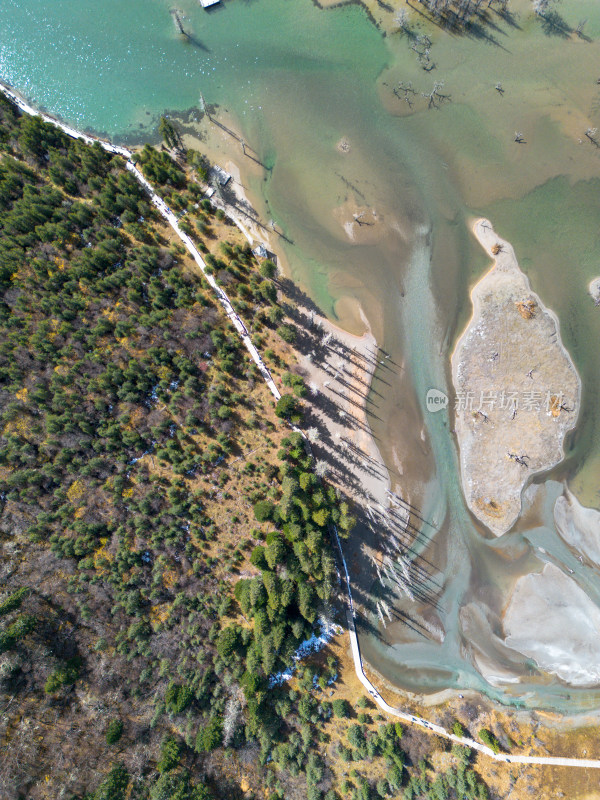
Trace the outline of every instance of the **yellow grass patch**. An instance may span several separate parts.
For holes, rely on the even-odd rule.
[[[107,537],[103,537],[100,539],[101,545],[94,552],[93,556],[94,564],[96,569],[100,569],[100,562],[103,558],[109,562],[113,560],[113,556],[109,553],[107,553],[105,549],[108,542],[109,541]]]
[[[146,413],[142,408],[136,407],[131,413],[126,428],[131,430],[135,430],[145,417]]]
[[[153,606],[151,607],[149,616],[152,624],[164,623],[168,619],[170,611],[170,604],[160,604],[162,605]]]
[[[498,502],[493,499],[487,499],[479,498],[475,501],[475,505],[482,510],[485,514],[498,517],[502,516],[504,512],[503,504]]]
[[[535,301],[530,299],[525,301],[520,301],[515,304],[519,312],[524,319],[532,319],[535,315],[536,305]]]
[[[25,437],[30,433],[30,422],[27,416],[22,415],[11,421],[6,424],[3,430],[3,435],[7,435],[11,433],[17,433]]]
[[[550,403],[549,405],[550,411],[553,417],[558,417],[560,413],[561,409],[561,401],[559,396],[553,395],[550,398]]]
[[[85,492],[85,487],[82,481],[78,480],[74,480],[67,491],[67,497],[71,503],[77,503],[84,496]]]
[[[177,571],[173,570],[164,570],[162,577],[165,587],[170,588],[175,585],[176,581],[177,581],[178,575]]]

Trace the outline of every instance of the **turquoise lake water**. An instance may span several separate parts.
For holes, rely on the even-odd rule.
[[[336,318],[336,301],[346,296],[360,300],[379,342],[408,370],[387,393],[373,427],[388,466],[400,457],[413,492],[422,491],[423,511],[448,520],[445,540],[444,644],[401,638],[391,644],[366,625],[360,640],[367,659],[394,684],[426,693],[450,686],[479,688],[500,701],[569,710],[587,710],[600,702],[597,691],[568,691],[557,681],[532,680],[524,659],[520,685],[495,690],[481,678],[462,646],[459,605],[488,585],[505,592],[521,571],[536,567],[525,537],[516,535],[526,555],[507,559],[507,543],[486,541],[463,505],[455,448],[447,418],[425,419],[424,395],[428,387],[447,388],[449,354],[470,313],[468,288],[486,267],[486,259],[469,234],[469,219],[484,213],[512,244],[535,289],[560,318],[564,341],[583,378],[584,394],[579,424],[569,443],[566,462],[550,477],[566,479],[584,504],[600,506],[600,429],[598,418],[600,314],[586,294],[587,282],[600,272],[600,151],[584,138],[585,129],[600,123],[600,88],[596,84],[600,50],[600,8],[591,0],[566,0],[559,6],[566,29],[586,17],[589,42],[545,27],[517,0],[512,18],[491,15],[476,35],[456,36],[425,25],[414,15],[410,35],[382,34],[358,5],[322,11],[307,0],[230,0],[208,14],[193,0],[179,3],[188,41],[177,35],[166,0],[98,0],[92,7],[77,0],[4,0],[0,5],[0,75],[31,101],[83,129],[134,142],[155,136],[159,114],[197,108],[201,92],[208,103],[227,108],[260,158],[273,168],[253,181],[251,188],[294,244],[283,245],[291,274],[329,317]],[[339,220],[345,205],[375,208],[383,221],[381,235],[357,244],[349,241]],[[430,34],[433,72],[424,72],[410,46],[417,33]],[[547,514],[540,527],[550,548],[565,557]],[[431,108],[421,94],[430,92],[436,80],[448,98]],[[400,81],[413,86],[412,108],[392,92]],[[340,154],[335,145],[346,136],[351,152]],[[514,143],[514,131],[522,131],[527,144]]]

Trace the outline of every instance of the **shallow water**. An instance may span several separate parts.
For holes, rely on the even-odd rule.
[[[448,390],[449,353],[470,315],[469,287],[487,266],[485,256],[470,235],[470,217],[484,213],[511,243],[536,292],[559,315],[563,340],[581,374],[584,390],[579,425],[568,443],[567,460],[546,478],[566,479],[583,504],[599,506],[600,438],[596,400],[600,386],[600,312],[586,295],[588,280],[600,272],[600,153],[583,134],[600,120],[600,96],[596,72],[600,47],[600,10],[594,0],[563,1],[559,12],[571,26],[586,16],[589,42],[545,31],[518,0],[510,20],[494,14],[476,36],[457,36],[431,28],[433,72],[420,69],[408,36],[390,35],[384,39],[357,5],[322,12],[308,0],[234,0],[208,14],[191,0],[180,2],[189,42],[176,33],[166,0],[97,0],[93,15],[75,0],[49,4],[36,0],[5,0],[0,6],[0,75],[36,103],[80,126],[130,141],[155,134],[157,118],[165,109],[182,112],[197,106],[199,95],[229,111],[262,161],[270,167],[251,187],[292,243],[283,245],[292,275],[327,315],[355,328],[336,301],[349,296],[360,300],[376,337],[397,365],[374,409],[371,424],[395,483],[440,529],[435,545],[414,547],[444,573],[435,622],[446,631],[443,643],[403,622],[381,628],[368,595],[386,593],[390,604],[413,614],[409,604],[380,585],[365,558],[358,562],[366,609],[360,644],[367,659],[391,682],[417,692],[473,687],[505,702],[577,712],[600,704],[598,691],[566,689],[558,680],[537,675],[528,658],[502,651],[500,615],[518,576],[540,568],[539,543],[560,563],[576,570],[581,585],[597,603],[600,598],[600,577],[588,568],[585,572],[555,532],[548,501],[534,524],[491,542],[466,510],[461,494],[451,414],[426,414],[423,397],[430,387]],[[519,684],[490,685],[472,663],[475,648],[522,680]],[[356,208],[376,209],[378,224],[371,234],[363,228],[354,243],[343,230]],[[472,642],[462,633],[461,607],[488,617],[472,623]],[[436,80],[450,98],[430,108],[420,92],[430,92]],[[399,80],[413,84],[412,109],[391,91]],[[342,136],[351,144],[348,154],[335,149]],[[526,144],[514,143],[514,131],[522,131]]]

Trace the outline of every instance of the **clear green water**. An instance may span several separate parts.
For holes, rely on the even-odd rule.
[[[430,29],[435,70],[427,74],[418,66],[407,36],[382,36],[358,5],[323,12],[307,0],[231,0],[208,14],[193,0],[179,2],[191,42],[177,36],[166,0],[99,0],[91,7],[76,0],[4,0],[0,5],[0,75],[35,103],[81,127],[130,141],[154,135],[158,116],[166,110],[182,112],[197,106],[199,95],[231,112],[262,160],[273,168],[252,186],[293,244],[284,246],[292,274],[328,316],[336,317],[336,299],[355,296],[364,307],[379,342],[408,368],[389,389],[372,424],[389,466],[397,454],[407,465],[406,480],[417,486],[421,475],[410,474],[410,453],[420,450],[419,468],[428,479],[421,498],[425,513],[447,521],[446,536],[439,548],[446,566],[442,599],[445,643],[402,639],[386,644],[374,626],[365,626],[360,642],[369,661],[393,683],[425,693],[449,686],[478,688],[501,701],[574,711],[598,706],[598,693],[535,680],[523,658],[521,684],[492,690],[465,656],[458,614],[461,603],[488,592],[501,598],[518,575],[539,565],[521,532],[491,544],[474,525],[460,493],[456,452],[447,416],[423,417],[426,388],[447,385],[449,354],[470,313],[468,289],[487,264],[469,233],[469,218],[485,212],[501,235],[511,241],[536,290],[560,318],[563,338],[580,372],[584,387],[582,413],[565,462],[551,477],[567,479],[584,504],[599,505],[600,443],[596,398],[600,389],[599,314],[586,294],[587,281],[600,271],[600,152],[588,142],[578,143],[586,128],[600,123],[600,88],[595,84],[600,53],[600,10],[595,0],[564,0],[559,11],[571,26],[587,16],[588,42],[542,30],[523,0],[514,0],[515,16],[508,21],[492,14],[481,35],[461,37]],[[375,208],[385,221],[382,236],[362,245],[351,244],[333,211],[347,201]],[[536,531],[564,562],[566,557],[547,513]],[[413,110],[396,98],[391,89],[400,80],[412,82],[417,93]],[[429,92],[437,79],[452,99],[431,110],[419,92]],[[334,145],[344,135],[351,143],[351,153],[341,155]],[[528,144],[514,144],[514,131],[522,131]],[[419,436],[423,420],[428,434],[424,444]],[[363,563],[365,585],[374,582]],[[503,96],[493,88],[499,80],[505,89]]]
[[[184,12],[183,21],[193,40],[186,44],[176,32],[169,10],[174,4],[165,0],[103,0],[90,6],[73,0],[46,3],[39,0],[4,0],[0,6],[0,74],[39,103],[71,121],[115,136],[153,129],[157,116],[166,109],[184,110],[197,105],[201,91],[209,102],[230,102],[250,116],[259,112],[267,85],[285,81],[285,73],[306,77],[335,73],[352,73],[358,66],[372,83],[386,62],[385,46],[362,12],[354,7],[333,16],[323,15],[309,2],[291,3],[268,0],[235,3],[206,13],[195,0],[184,0],[176,6]]]

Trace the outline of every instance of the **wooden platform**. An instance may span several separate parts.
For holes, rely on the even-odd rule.
[[[200,4],[201,4],[203,8],[207,8],[217,4],[221,1],[219,0],[200,0]]]

